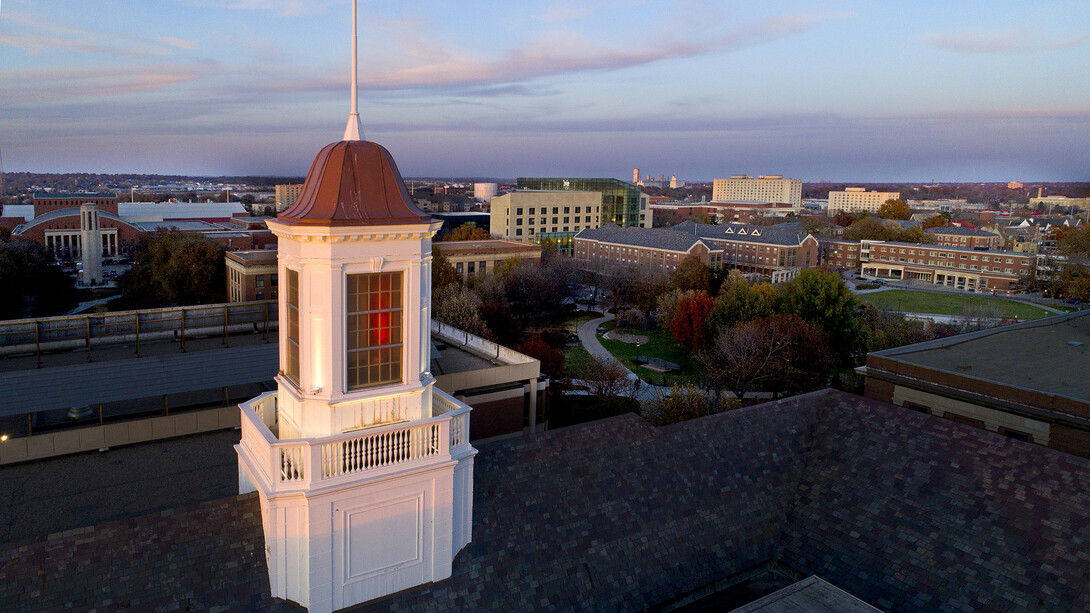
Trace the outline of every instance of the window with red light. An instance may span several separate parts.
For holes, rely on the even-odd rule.
[[[402,327],[402,272],[347,275],[347,389],[355,389],[402,381],[403,340]]]

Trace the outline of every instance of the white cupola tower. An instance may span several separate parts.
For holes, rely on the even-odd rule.
[[[346,140],[325,146],[317,155],[295,204],[267,224],[278,239],[280,369],[276,377],[278,389],[241,405],[242,438],[238,446],[240,493],[258,491],[272,595],[298,602],[313,612],[336,610],[450,576],[453,556],[471,541],[473,449],[469,442],[469,407],[436,388],[430,370],[431,239],[441,225],[415,207],[389,151],[346,130]]]

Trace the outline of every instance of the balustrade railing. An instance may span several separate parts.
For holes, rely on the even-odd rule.
[[[275,420],[276,392],[266,393],[242,405],[242,430],[241,445],[259,466],[255,467],[274,489],[295,487],[317,481],[382,470],[437,458],[450,457],[452,451],[468,447],[470,407],[435,389],[436,417],[405,423],[391,424],[324,438],[279,441],[273,433],[269,422]]]

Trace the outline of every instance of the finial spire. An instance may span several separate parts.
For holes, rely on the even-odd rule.
[[[349,117],[343,139],[345,141],[362,140],[362,131],[358,111],[358,80],[357,57],[357,0],[352,0],[352,46],[351,69],[351,104]]]

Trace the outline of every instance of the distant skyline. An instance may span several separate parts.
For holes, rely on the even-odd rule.
[[[779,174],[808,181],[1090,181],[1090,79],[1090,15],[1084,0],[916,2],[774,0],[760,3],[639,0],[521,3],[360,0],[361,116],[366,137],[389,148],[405,176],[609,176],[629,180],[633,171],[700,182],[733,174]],[[340,139],[348,111],[350,0],[181,0],[150,3],[4,0],[0,6],[0,154],[6,171],[303,176],[321,146]]]

